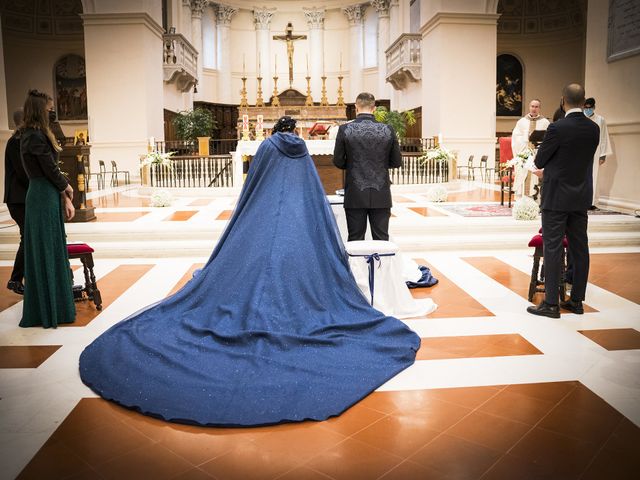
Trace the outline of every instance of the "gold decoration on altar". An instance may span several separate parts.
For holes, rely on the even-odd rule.
[[[262,77],[258,75],[257,80],[257,90],[256,107],[263,107],[264,105],[264,101],[262,95],[262,85],[261,87]]]
[[[313,106],[314,104],[311,92],[311,88],[310,81],[311,77],[307,76],[306,78],[305,76],[307,83],[307,93],[305,105],[308,106]]]
[[[321,78],[322,79],[321,100],[320,105],[323,106],[327,106],[329,105],[328,100],[326,93],[327,93],[326,86],[326,81],[327,77],[323,75]]]
[[[280,101],[278,96],[278,92],[277,85],[278,77],[276,74],[273,78],[274,82],[274,88],[271,101],[271,106],[275,107],[279,107],[280,105]]]
[[[289,22],[285,30],[285,35],[279,35],[273,36],[273,40],[281,40],[286,42],[287,48],[287,52],[289,72],[289,88],[292,88],[293,84],[293,63],[294,45],[294,41],[299,40],[307,39],[307,35],[293,35],[293,29],[292,24],[293,23]]]
[[[345,105],[343,96],[343,92],[342,83],[343,77],[341,74],[338,78],[339,85],[338,86],[338,96],[336,106],[340,107],[344,107]]]
[[[241,108],[248,107],[246,84],[247,77],[243,75],[243,77],[241,78],[243,86],[242,85],[240,106]]]

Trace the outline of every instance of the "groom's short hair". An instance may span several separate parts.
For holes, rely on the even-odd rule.
[[[375,97],[371,93],[363,92],[357,96],[356,101],[356,105],[361,108],[370,109],[375,108]]]

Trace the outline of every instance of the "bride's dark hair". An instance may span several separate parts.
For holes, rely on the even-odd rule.
[[[273,128],[272,133],[283,132],[294,132],[296,127],[296,120],[289,116],[284,116],[279,118],[277,122],[275,123]]]

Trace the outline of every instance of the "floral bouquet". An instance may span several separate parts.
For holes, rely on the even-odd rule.
[[[165,166],[172,169],[172,162],[171,158],[175,152],[162,153],[155,151],[147,154],[141,163],[141,166],[152,165],[158,165]]]
[[[516,201],[512,210],[512,214],[514,219],[519,220],[533,220],[537,219],[539,212],[539,205],[531,198],[527,196],[523,196],[523,197]]]
[[[431,202],[447,202],[448,193],[447,189],[442,185],[437,185],[432,187],[427,191],[426,195],[426,199]]]
[[[173,201],[173,197],[169,191],[165,190],[154,190],[151,196],[150,206],[155,207],[166,207],[171,206]]]
[[[430,160],[436,160],[443,163],[454,159],[455,157],[453,153],[441,145],[437,146],[437,147],[426,150],[420,159],[423,164]]]
[[[528,170],[532,170],[536,169],[534,162],[536,152],[529,147],[526,147],[521,151],[512,159],[506,162],[506,167],[523,168]]]

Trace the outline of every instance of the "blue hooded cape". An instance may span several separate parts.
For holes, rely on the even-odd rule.
[[[256,153],[232,218],[205,267],[177,293],[113,326],[85,349],[80,358],[80,374],[83,382],[104,398],[155,417],[174,422],[223,426],[249,426],[314,419],[320,421],[339,414],[413,363],[421,339],[398,320],[373,309],[354,281],[333,215],[304,141],[295,135],[278,133],[263,142]]]

